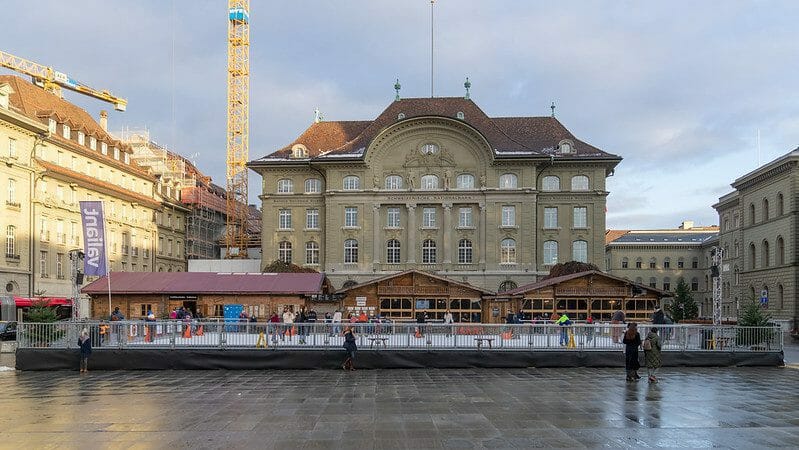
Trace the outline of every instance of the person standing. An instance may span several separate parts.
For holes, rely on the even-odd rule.
[[[568,333],[567,326],[571,325],[571,322],[566,312],[563,312],[559,317],[555,324],[561,327],[560,340],[560,345],[565,347],[568,343]]]
[[[643,345],[645,356],[645,362],[648,374],[648,381],[651,383],[657,383],[657,378],[655,374],[657,370],[662,364],[661,343],[660,339],[657,333],[658,331],[657,327],[652,327],[647,335]]]
[[[92,352],[92,348],[91,339],[87,328],[83,328],[80,335],[78,340],[78,344],[80,351],[80,373],[84,373],[88,372],[88,359]]]
[[[288,334],[291,338],[291,332],[294,325],[295,315],[292,310],[288,306],[284,310],[283,315],[284,331],[281,340],[285,340],[285,336]]]
[[[452,333],[453,316],[450,310],[448,309],[447,309],[443,317],[443,322],[447,329],[447,337],[450,337]]]
[[[354,365],[354,361],[357,350],[356,337],[355,339],[353,328],[352,326],[347,326],[344,331],[344,342],[343,346],[347,352],[346,357],[342,365],[343,370],[355,371]]]
[[[627,376],[627,381],[635,381],[641,378],[637,373],[637,371],[640,367],[638,349],[642,342],[640,335],[637,330],[637,323],[629,323],[623,338],[623,342],[625,346],[625,365]]]
[[[305,323],[308,322],[308,317],[304,306],[300,308],[299,314],[295,318],[295,322],[299,323],[297,326],[299,334],[299,344],[305,344],[307,333],[307,331]]]
[[[342,313],[341,311],[337,309],[334,313],[331,320],[332,320],[333,325],[332,329],[331,336],[336,335],[337,335],[341,332],[340,328],[340,324],[342,321]]]
[[[622,329],[619,325],[625,323],[625,313],[620,309],[613,313],[611,320],[611,331],[612,335],[613,343],[619,343],[622,331]]]

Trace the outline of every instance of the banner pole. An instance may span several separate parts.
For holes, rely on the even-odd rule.
[[[107,227],[105,223],[104,202],[103,203],[103,220],[104,224],[103,229],[103,245],[104,249],[106,274],[107,279],[108,297],[109,319],[110,321],[113,311],[112,312],[111,292],[111,273],[109,265],[108,251],[107,242]]]

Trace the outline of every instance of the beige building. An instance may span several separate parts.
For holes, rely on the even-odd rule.
[[[629,230],[608,230],[606,237],[606,251],[605,268],[608,273],[631,280],[638,284],[673,292],[681,278],[690,288],[694,299],[700,307],[699,316],[712,317],[712,282],[709,278],[709,249],[715,244],[719,231],[717,226],[697,227],[690,221],[684,221],[677,229]],[[735,317],[735,312],[728,309],[724,317]]]
[[[753,297],[759,301],[763,297],[767,298],[766,306],[772,317],[786,329],[794,329],[797,325],[797,276],[796,243],[799,236],[799,223],[796,218],[796,205],[799,198],[796,188],[799,177],[799,147],[790,152],[736,179],[731,185],[734,191],[722,197],[712,206],[718,212],[721,226],[720,245],[725,250],[722,274],[723,298],[738,305],[746,299]]]
[[[113,271],[155,271],[155,254],[153,250],[159,232],[153,217],[162,207],[161,199],[155,195],[154,185],[157,179],[131,161],[131,147],[116,139],[106,131],[107,118],[102,114],[99,124],[84,110],[16,76],[0,76],[0,86],[8,95],[8,105],[0,108],[0,140],[5,150],[6,162],[0,171],[6,199],[0,221],[7,234],[6,251],[11,256],[4,259],[2,284],[13,292],[24,295],[42,294],[69,297],[72,293],[69,252],[82,246],[81,220],[78,203],[82,200],[104,200],[110,266]],[[8,239],[12,234],[14,243],[12,250]],[[14,233],[8,233],[9,226],[15,226]]]
[[[622,159],[575,138],[555,117],[489,117],[469,98],[413,98],[393,101],[374,121],[315,122],[287,147],[248,164],[263,177],[262,265],[280,259],[326,272],[335,287],[350,286],[407,270],[423,270],[471,284],[490,291],[501,291],[538,280],[554,263],[575,260],[601,264],[604,253],[606,179]]]

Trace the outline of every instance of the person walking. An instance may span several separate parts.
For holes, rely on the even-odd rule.
[[[661,343],[660,337],[658,335],[658,330],[656,327],[652,327],[647,335],[645,340],[642,345],[645,356],[645,364],[647,368],[648,376],[648,382],[657,384],[658,380],[655,374],[657,370],[662,364]]]
[[[619,343],[622,331],[622,327],[617,326],[625,322],[625,313],[620,309],[613,313],[611,320],[611,331],[612,335],[613,343]]]
[[[332,330],[330,334],[330,336],[337,335],[341,332],[340,325],[342,321],[342,313],[341,311],[337,309],[334,313],[331,320],[333,325]]]
[[[343,346],[346,351],[346,357],[342,365],[342,369],[347,370],[354,371],[354,361],[357,350],[356,340],[352,326],[347,326],[344,331],[344,342]]]
[[[628,325],[622,341],[625,346],[625,365],[627,376],[626,381],[637,381],[640,377],[637,372],[640,367],[638,349],[642,343],[640,335],[637,330],[637,323],[629,323]]]
[[[78,344],[80,351],[80,373],[84,373],[88,372],[88,359],[92,352],[92,348],[91,339],[87,328],[83,328],[81,332],[78,340]]]

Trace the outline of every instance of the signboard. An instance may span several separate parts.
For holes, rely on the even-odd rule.
[[[761,306],[762,306],[767,309],[768,305],[768,291],[764,289],[764,290],[761,291],[760,302]]]
[[[196,300],[198,299],[197,295],[171,295],[167,298],[170,300]]]
[[[356,306],[361,307],[365,307],[366,305],[367,298],[365,297],[356,297]]]
[[[104,224],[103,205],[101,201],[79,201],[80,207],[84,239],[84,274],[90,276],[103,276],[107,274],[106,250],[105,239]]]
[[[428,300],[421,300],[417,299],[416,301],[416,305],[415,309],[419,310],[420,309],[429,309],[430,307],[430,301]]]

